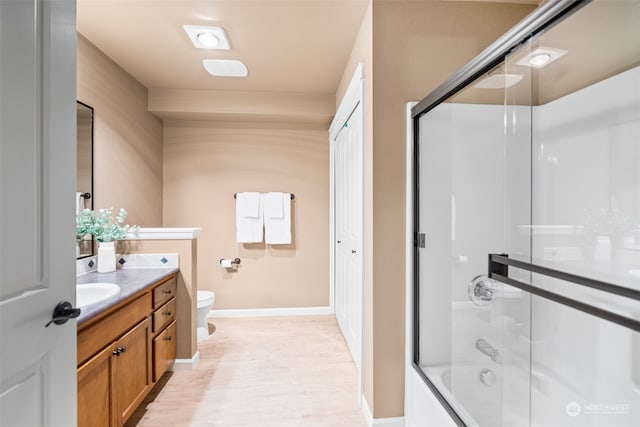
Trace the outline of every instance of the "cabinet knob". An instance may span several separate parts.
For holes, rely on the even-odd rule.
[[[126,352],[127,348],[126,346],[122,346],[124,347],[120,347],[121,353],[122,353]]]
[[[164,290],[164,293],[167,294],[171,294],[172,291],[168,289],[169,290]]]
[[[351,250],[351,253],[354,254],[356,253],[356,250]]]
[[[171,341],[172,339],[172,337],[170,336],[168,336],[164,339],[167,341]]]
[[[121,353],[120,349],[119,348],[115,350],[111,353],[115,356],[119,356]]]
[[[172,314],[172,312],[170,311],[166,311],[165,314],[167,316],[171,316]]]

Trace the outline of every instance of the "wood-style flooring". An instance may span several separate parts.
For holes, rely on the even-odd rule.
[[[207,340],[199,343],[200,361],[195,371],[166,373],[124,427],[180,427],[365,427],[366,424],[357,400],[358,386],[357,372],[334,316],[316,316],[209,319],[210,330],[214,330]]]

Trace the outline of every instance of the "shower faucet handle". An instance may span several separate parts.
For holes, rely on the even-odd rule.
[[[469,283],[468,292],[470,300],[480,307],[491,303],[496,295],[495,280],[491,279],[484,275],[478,275]]]

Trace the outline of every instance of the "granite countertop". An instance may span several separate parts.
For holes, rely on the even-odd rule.
[[[114,272],[110,273],[98,273],[94,271],[80,275],[76,277],[76,284],[97,283],[113,283],[118,285],[121,289],[119,293],[109,298],[94,304],[91,304],[81,308],[81,314],[77,319],[77,325],[80,326],[89,320],[94,318],[100,314],[139,293],[150,286],[166,278],[180,270],[176,267],[169,268],[140,268],[118,269]]]

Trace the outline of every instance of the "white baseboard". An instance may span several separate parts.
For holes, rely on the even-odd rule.
[[[197,350],[193,357],[189,359],[176,359],[173,364],[168,370],[175,371],[192,371],[198,366],[200,356]]]
[[[404,417],[380,418],[374,419],[365,397],[363,395],[362,402],[362,408],[365,418],[368,427],[405,427],[405,421]]]
[[[328,307],[304,307],[282,308],[256,309],[240,309],[214,310],[210,311],[207,316],[209,318],[227,318],[250,317],[290,316],[309,315],[317,315],[334,314],[334,311],[332,307],[326,306]]]

